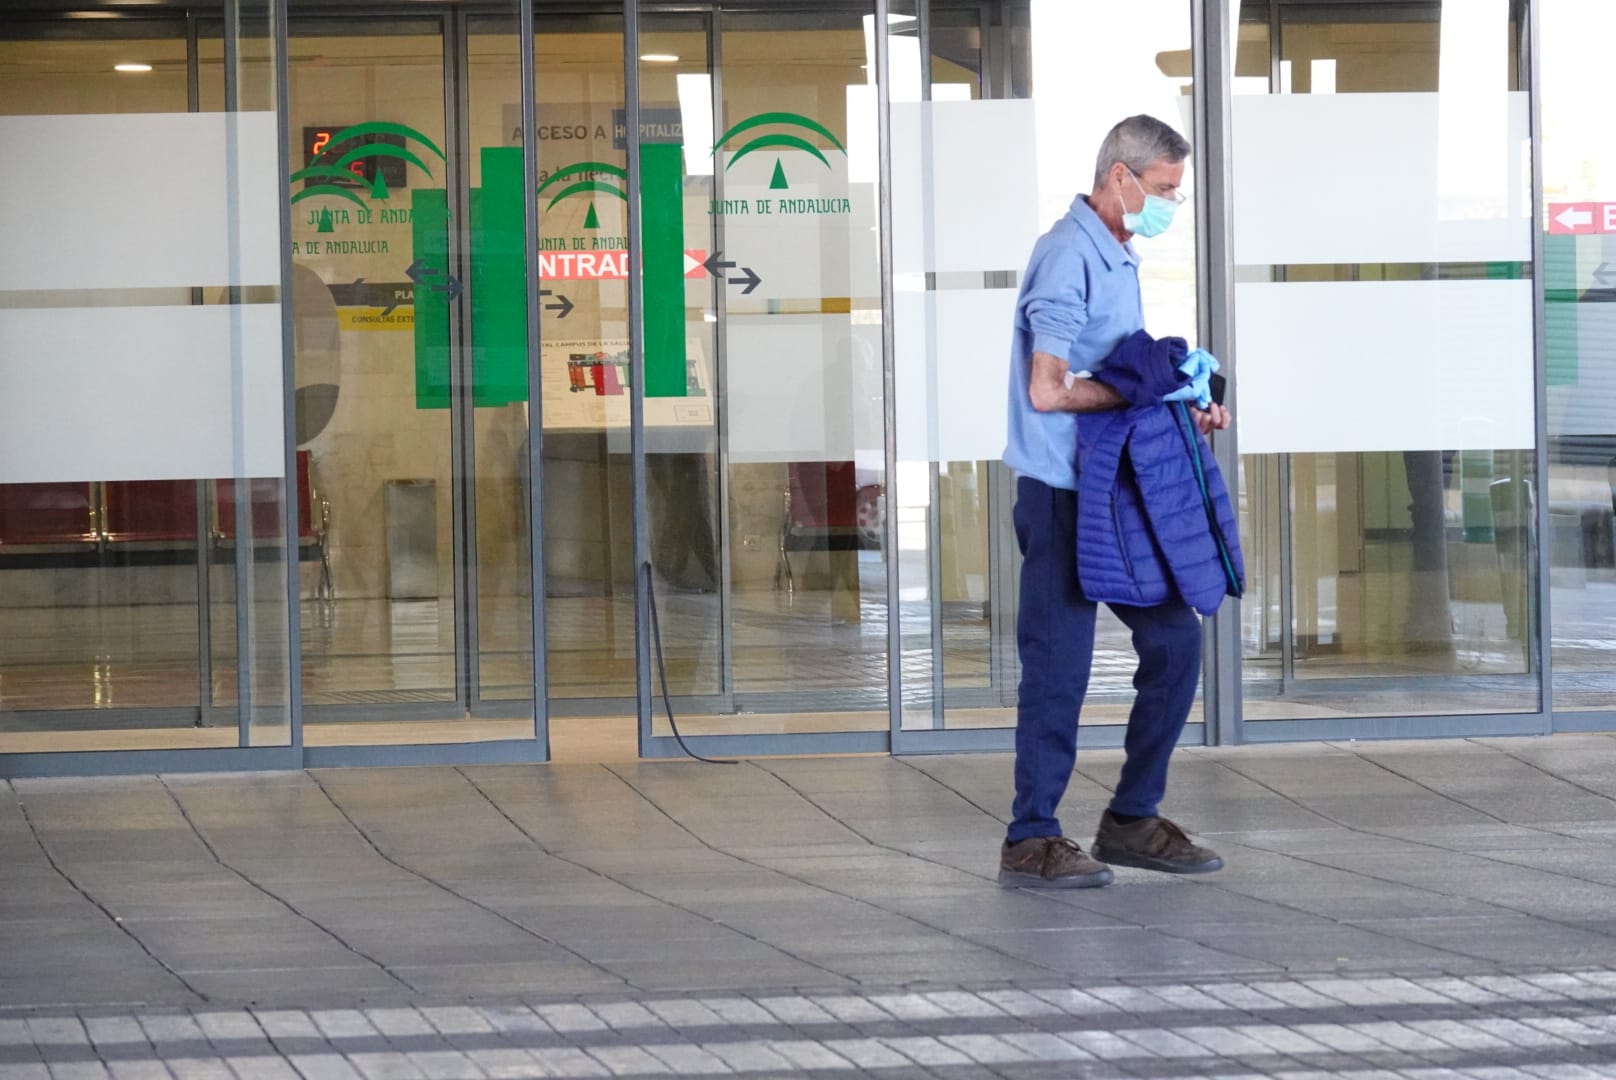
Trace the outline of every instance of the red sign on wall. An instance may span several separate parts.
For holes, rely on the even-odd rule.
[[[539,251],[539,277],[543,280],[616,280],[626,278],[628,273],[628,257],[625,251],[592,251]],[[703,265],[708,255],[704,250],[686,250],[684,268],[686,278],[703,278],[707,273]]]
[[[1552,203],[1548,205],[1549,233],[1553,235],[1586,235],[1616,233],[1616,202],[1579,202],[1575,203]]]

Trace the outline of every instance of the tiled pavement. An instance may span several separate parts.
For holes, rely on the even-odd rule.
[[[1169,810],[1229,858],[1223,874],[1186,880],[1121,870],[1113,888],[1057,894],[999,890],[991,881],[1011,767],[1007,757],[795,759],[722,766],[667,762],[619,766],[481,767],[15,782],[0,788],[0,1077],[179,1076],[427,1077],[745,1074],[771,1076],[1616,1076],[1616,738],[1565,735],[1550,739],[1189,750],[1177,758]],[[1086,753],[1067,802],[1069,831],[1086,839],[1118,756]]]

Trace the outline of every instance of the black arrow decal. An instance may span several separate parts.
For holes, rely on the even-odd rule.
[[[762,282],[760,276],[750,267],[742,267],[741,271],[746,276],[739,278],[728,278],[728,285],[745,285],[741,295],[750,294]]]
[[[1602,262],[1597,269],[1593,271],[1592,278],[1595,283],[1601,287],[1608,288],[1616,285],[1616,281],[1611,281],[1612,271],[1609,264]]]
[[[441,284],[434,284],[431,289],[435,292],[442,292],[447,294],[447,299],[453,301],[459,296],[462,290],[462,284],[459,279],[451,275]]]
[[[723,271],[734,268],[737,264],[733,261],[721,261],[722,252],[713,252],[703,264],[704,269],[713,277],[724,277]]]
[[[439,273],[436,267],[430,266],[421,258],[417,258],[405,271],[406,276],[413,282],[420,284],[423,278],[435,276]]]

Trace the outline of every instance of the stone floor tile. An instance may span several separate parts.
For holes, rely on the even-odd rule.
[[[341,1054],[297,1054],[288,1056],[291,1063],[304,1080],[364,1080],[357,1070]]]
[[[653,1000],[645,1002],[647,1008],[669,1026],[678,1029],[686,1029],[724,1026],[724,1019],[695,999],[681,999]]]
[[[26,1028],[31,1041],[42,1047],[73,1045],[88,1045],[90,1040],[83,1024],[77,1017],[31,1017],[26,1020]]]
[[[282,1058],[266,1056],[227,1057],[227,1063],[239,1080],[299,1080],[297,1072]]]
[[[792,1068],[792,1062],[771,1050],[766,1043],[756,1040],[736,1042],[708,1042],[701,1044],[704,1049],[724,1062],[737,1072],[760,1072]]]
[[[428,1080],[481,1080],[485,1075],[465,1053],[451,1050],[415,1051],[406,1053],[409,1060]]]
[[[929,1036],[884,1037],[881,1042],[906,1058],[922,1066],[933,1067],[973,1064],[974,1059],[964,1052]]]
[[[256,1019],[263,1031],[273,1039],[291,1038],[295,1037],[316,1039],[321,1038],[320,1032],[306,1012],[298,1010],[259,1010],[254,1013]]]
[[[721,1074],[732,1074],[734,1070],[722,1060],[698,1045],[688,1043],[648,1044],[645,1049],[670,1067],[676,1075],[712,1073]],[[537,1055],[544,1061],[544,1055]]]
[[[816,995],[809,998],[812,1003],[840,1022],[852,1024],[880,1023],[894,1020],[893,1016],[870,999],[849,995]]]
[[[90,1016],[83,1020],[91,1042],[98,1046],[106,1046],[118,1044],[148,1044],[148,1039],[140,1022],[135,1016]],[[262,1036],[261,1030],[254,1024],[254,1028]],[[5,1040],[0,1037],[0,1045]]]
[[[721,998],[702,998],[699,1003],[727,1024],[736,1025],[771,1025],[779,1023],[773,1015],[750,999],[739,997],[725,997]]]
[[[221,1058],[192,1058],[186,1057],[174,1058],[164,1057],[165,1062],[177,1080],[232,1080],[232,1073],[225,1061]]]
[[[581,1032],[609,1030],[607,1024],[598,1016],[585,1006],[574,1004],[539,1005],[535,1010],[556,1032],[566,1035]]]
[[[7,1066],[6,1080],[51,1080],[51,1074],[44,1063],[17,1063]],[[168,1076],[165,1069],[163,1075]]]
[[[673,1074],[673,1068],[644,1049],[636,1046],[594,1046],[588,1052],[609,1070],[613,1076],[621,1075],[632,1076]]]
[[[666,1024],[643,1004],[633,1001],[592,1002],[590,1009],[595,1016],[614,1030],[623,1031],[634,1031],[644,1029],[666,1029]]]
[[[311,1011],[310,1018],[323,1035],[330,1039],[376,1038],[380,1033],[361,1011],[356,1009],[328,1009]]]
[[[834,1039],[826,1042],[826,1048],[849,1061],[856,1067],[862,1069],[884,1069],[909,1065],[910,1060],[875,1038],[858,1039]]]
[[[994,1004],[975,994],[959,991],[934,991],[923,994],[926,1000],[943,1009],[952,1016],[977,1019],[984,1018],[1004,1018],[1007,1014]]]
[[[367,1052],[349,1054],[348,1058],[358,1072],[367,1080],[424,1080],[425,1075],[405,1054],[398,1052]]]
[[[796,1026],[833,1023],[836,1017],[807,996],[770,996],[754,998],[755,1003],[787,1025]]]
[[[769,1047],[791,1062],[799,1070],[814,1071],[818,1070],[839,1071],[850,1069],[852,1065],[849,1060],[835,1053],[823,1044],[815,1041],[795,1040],[772,1040]]]
[[[1140,1044],[1108,1031],[1060,1031],[1059,1036],[1095,1058],[1106,1061],[1126,1060],[1132,1058],[1158,1058],[1151,1050]]]
[[[996,1037],[1013,1047],[1030,1055],[1037,1060],[1052,1062],[1092,1061],[1097,1059],[1068,1041],[1050,1033],[1038,1032],[1004,1032]]]
[[[106,1080],[110,1075],[105,1064],[99,1061],[78,1061],[74,1062],[52,1062],[47,1066],[51,1080]],[[4,1075],[4,1071],[0,1069],[0,1075]],[[227,1070],[226,1077],[230,1075]]]
[[[466,1054],[485,1076],[499,1080],[524,1080],[535,1075],[538,1070],[537,1062],[525,1050],[510,1048],[470,1049]]]
[[[386,1037],[393,1038],[437,1035],[437,1030],[426,1018],[413,1008],[401,1007],[373,1007],[364,1010],[366,1020]]]
[[[1561,1017],[1529,1017],[1522,1020],[1523,1024],[1542,1030],[1579,1046],[1609,1046],[1616,1042],[1616,1037],[1607,1032],[1579,1023],[1573,1019]]]
[[[145,1061],[116,1061],[108,1062],[109,1071],[115,1080],[173,1080],[173,1075],[163,1062],[152,1060]]]
[[[192,1017],[205,1038],[214,1043],[226,1041],[257,1040],[265,1038],[265,1034],[251,1013],[244,1011],[217,1011],[193,1013]]]
[[[470,1007],[424,1007],[419,1010],[426,1020],[440,1033],[446,1036],[490,1034],[495,1031],[494,1026],[475,1009]]]

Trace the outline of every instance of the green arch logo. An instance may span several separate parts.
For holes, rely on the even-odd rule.
[[[845,157],[845,147],[827,127],[802,114],[776,111],[757,114],[734,125],[718,139],[712,151],[714,155],[736,137],[763,127],[790,127],[819,136]],[[731,156],[725,168],[726,172],[738,162],[754,152],[773,149],[793,149],[808,153],[828,169],[831,164],[822,150],[800,134],[776,131],[756,134],[743,143]],[[770,189],[783,190],[789,187],[781,160],[777,158],[770,184]]]
[[[607,162],[585,161],[566,166],[551,174],[537,189],[539,196],[564,181],[571,181],[554,195],[546,206],[547,211],[563,200],[576,195],[601,193],[612,195],[627,202],[627,169]],[[585,229],[599,229],[599,219],[595,206],[591,203],[584,224]],[[614,178],[609,180],[599,178],[603,176]]]
[[[353,125],[335,133],[326,145],[330,148],[318,154],[310,165],[293,173],[290,181],[325,181],[309,184],[291,196],[291,204],[312,197],[335,196],[365,207],[366,201],[349,186],[360,175],[352,167],[368,159],[395,158],[414,165],[431,177],[431,167],[408,146],[387,142],[363,142],[339,153],[338,149],[370,135],[390,136],[421,144],[441,161],[447,161],[444,152],[428,137],[412,127],[394,122],[373,121]],[[369,191],[370,199],[387,200],[390,195],[382,170],[377,169]]]

